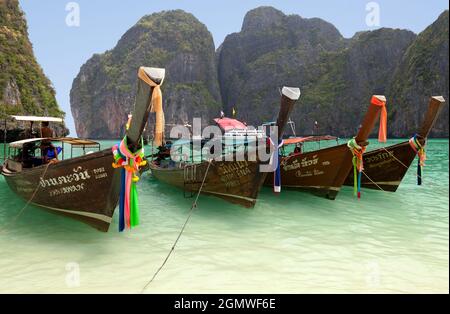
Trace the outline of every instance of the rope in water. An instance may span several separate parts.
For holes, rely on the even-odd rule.
[[[24,206],[19,212],[12,220],[10,224],[7,226],[10,226],[15,223],[18,219],[28,207],[35,197],[38,191],[40,186],[40,182],[39,181],[31,197],[26,203]],[[52,163],[48,163],[46,166],[40,179],[44,179],[48,169],[51,164]],[[6,228],[2,229],[4,230],[0,230],[0,233],[2,233],[6,231]]]
[[[194,211],[197,207],[197,202],[200,195],[203,187],[212,162],[214,160],[210,159],[204,176],[200,187],[198,191],[195,199],[190,209],[188,216],[181,229],[174,243],[173,244],[171,249],[161,265],[154,274],[153,276],[147,283],[142,290],[141,293],[145,292],[145,291],[149,285],[153,282],[156,277],[165,265],[173,252],[174,252],[175,248],[183,233],[187,225],[191,218]]]

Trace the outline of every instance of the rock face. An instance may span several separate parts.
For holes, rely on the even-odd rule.
[[[391,130],[395,136],[413,135],[417,131],[417,127],[422,121],[423,115],[431,95],[443,95],[447,102],[435,126],[432,131],[431,136],[442,137],[448,137],[449,131],[449,13],[448,10],[441,14],[437,20],[420,34],[408,48],[396,70],[389,94],[395,107],[392,107],[390,120],[392,125]]]
[[[81,69],[80,73],[74,80],[71,92],[71,107],[79,137],[102,138],[117,138],[123,134],[125,121],[134,104],[138,68],[143,65],[166,68],[166,78],[163,89],[164,108],[167,123],[188,123],[194,117],[202,117],[205,122],[209,122],[209,118],[220,111],[220,95],[215,64],[215,50],[212,37],[207,28],[192,15],[179,10],[158,13],[143,17],[139,22],[123,35],[114,49],[100,55],[94,55]]]
[[[388,95],[388,89],[392,81],[392,75],[407,48],[415,38],[414,33],[404,30],[380,29],[375,31],[359,33],[351,39],[346,48],[333,53],[323,53],[318,63],[312,65],[311,69],[317,76],[304,87],[304,98],[297,111],[297,121],[301,121],[299,131],[304,134],[311,134],[314,121],[318,121],[321,133],[337,134],[342,137],[351,137],[355,135],[358,128],[369,105],[371,95],[376,94]],[[388,113],[393,105],[388,96]],[[392,132],[392,126],[387,130]]]
[[[241,32],[227,36],[224,42],[218,51],[218,71],[223,105],[227,114],[233,107],[237,110],[239,117],[254,125],[263,120],[273,119],[278,107],[279,95],[276,90],[284,85],[305,87],[307,83],[315,79],[316,75],[312,65],[318,63],[322,52],[334,52],[346,47],[346,42],[335,27],[321,19],[304,19],[298,16],[286,16],[281,12],[269,7],[262,7],[251,11],[246,15]]]
[[[408,137],[418,130],[429,96],[438,94],[448,98],[448,11],[444,12],[435,23],[418,35],[406,30],[384,28],[373,31],[359,32],[349,39],[344,38],[332,24],[317,18],[308,19],[295,15],[287,15],[271,7],[261,7],[247,12],[240,32],[229,35],[215,53],[211,36],[207,29],[190,14],[180,11],[168,11],[144,17],[125,34],[114,49],[103,54],[93,56],[83,67],[74,82],[71,94],[71,103],[78,133],[82,137],[106,138],[121,136],[127,115],[133,105],[137,70],[140,65],[158,66],[167,68],[167,79],[163,87],[166,124],[190,122],[193,117],[201,117],[207,124],[222,108],[228,116],[236,108],[238,118],[253,126],[275,119],[279,101],[278,90],[283,86],[299,86],[303,94],[292,116],[297,128],[297,134],[313,134],[315,121],[319,122],[319,133],[327,133],[345,137],[354,136],[373,94],[384,94],[388,97],[389,136]],[[448,136],[448,104],[432,134],[436,136]]]
[[[27,25],[23,13],[20,8],[17,0],[0,0],[0,115],[15,114],[44,115],[48,115],[60,117],[64,117],[64,113],[59,108],[55,98],[55,92],[50,82],[44,74],[41,68],[34,57],[32,46],[28,38]],[[59,129],[66,131],[61,125]]]
[[[295,15],[286,16],[281,12],[269,7],[261,7],[249,12],[245,18],[241,32],[229,35],[225,40],[219,52],[219,77],[224,107],[229,112],[231,107],[236,107],[241,118],[254,125],[261,121],[274,119],[279,97],[275,90],[283,85],[299,86],[303,94],[292,116],[299,134],[312,134],[314,121],[319,121],[319,132],[350,136],[354,134],[368,105],[370,95],[377,93],[385,94],[391,80],[391,76],[406,50],[416,36],[411,32],[402,30],[382,29],[371,32],[360,32],[349,40],[343,38],[333,25],[319,19],[305,19]]]

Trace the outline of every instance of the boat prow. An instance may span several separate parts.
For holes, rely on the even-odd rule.
[[[150,163],[150,168],[153,176],[160,181],[173,185],[184,190],[184,194],[191,196],[199,192],[202,194],[211,195],[245,207],[254,207],[260,190],[267,176],[267,172],[261,172],[260,165],[267,162],[257,159],[253,160],[246,159],[241,161],[236,157],[237,153],[233,151],[227,154],[220,160],[213,160],[209,161],[203,159],[199,162],[195,162],[193,157],[187,162],[175,162],[172,160],[167,160],[167,156],[161,160],[157,159]],[[279,139],[281,137],[289,116],[296,101],[300,96],[300,89],[292,87],[284,87],[282,90],[281,103],[277,121]],[[234,128],[238,127],[242,130],[245,131],[245,125],[237,121],[224,120],[222,124],[222,130],[226,133],[227,127]],[[260,139],[265,143],[266,138]],[[247,131],[244,136],[248,136]],[[254,136],[258,138],[255,132]],[[220,125],[220,121],[216,121]]]
[[[12,143],[9,148],[13,150],[11,157],[6,159],[1,172],[10,188],[14,192],[28,203],[33,204],[57,214],[67,216],[85,223],[101,231],[108,231],[114,212],[119,200],[119,192],[121,176],[121,170],[112,166],[114,159],[111,149],[101,150],[99,144],[89,140],[69,138],[34,138]],[[126,135],[129,152],[136,152],[140,147],[141,143],[140,139],[155,99],[160,100],[160,94],[159,87],[165,78],[165,69],[141,67],[138,73],[138,94],[136,98],[133,115]],[[37,156],[37,152],[42,153],[44,147],[51,147],[51,141],[63,143],[61,150],[63,155],[62,161],[47,163],[47,155]],[[83,148],[83,155],[75,158],[64,159],[64,143],[77,146]],[[29,116],[25,117],[14,116],[15,120],[57,122],[62,120],[58,118]],[[86,147],[94,147],[99,150],[95,152],[85,152]],[[59,155],[55,147],[53,154]],[[158,95],[154,96],[156,90]]]
[[[338,194],[346,178],[352,167],[352,153],[346,144],[345,144],[312,151],[293,153],[283,156],[280,163],[281,179],[281,186],[284,188],[312,192],[313,194],[334,200]],[[385,104],[386,98],[381,95],[374,95],[359,131],[355,138],[355,142],[359,145],[363,146],[367,144],[367,139],[373,128],[380,113],[381,105]],[[274,185],[274,174],[270,173],[265,180],[265,185],[270,186]],[[296,98],[296,92],[291,90],[285,92]],[[292,144],[298,144],[297,142],[291,141]]]
[[[405,141],[398,144],[378,149],[365,153],[363,157],[365,170],[361,180],[361,186],[365,188],[393,192],[397,190],[412,163],[416,157],[416,153],[411,146],[409,141]],[[445,99],[441,96],[433,96],[430,99],[427,111],[424,118],[422,125],[417,135],[417,139],[421,145],[425,145],[426,139],[430,133],[445,103]],[[354,179],[351,171],[345,182],[345,185],[352,185]]]

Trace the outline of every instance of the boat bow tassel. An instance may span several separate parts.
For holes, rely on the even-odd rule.
[[[363,155],[367,147],[358,145],[355,138],[354,138],[349,141],[347,145],[352,153],[353,154],[353,158],[352,160],[353,164],[354,178],[354,195],[358,197],[359,200],[361,197],[361,175],[364,169],[363,164]]]
[[[153,91],[151,101],[152,106],[151,107],[151,112],[154,112],[156,116],[153,144],[157,147],[161,146],[164,140],[164,132],[165,120],[162,103],[162,94],[161,90],[160,85],[156,83],[147,76],[143,68],[141,67],[138,73],[138,77],[150,86],[153,87]]]
[[[371,100],[372,105],[373,104],[381,107],[380,119],[379,128],[378,141],[381,142],[386,142],[387,140],[387,115],[386,102],[380,99],[375,96],[373,96]]]
[[[119,207],[120,211],[119,216],[119,231],[121,232],[126,229],[131,229],[139,224],[139,218],[138,195],[136,186],[136,182],[139,181],[138,173],[141,166],[146,166],[146,160],[144,160],[144,147],[142,137],[141,140],[141,147],[138,151],[134,153],[129,150],[127,143],[127,137],[125,136],[123,140],[112,148],[114,159],[114,163],[111,165],[115,168],[121,168],[121,182]]]
[[[418,157],[417,178],[417,184],[420,185],[422,184],[422,169],[425,165],[426,157],[425,145],[421,145],[421,144],[416,133],[409,141],[409,143],[411,147],[417,155]]]

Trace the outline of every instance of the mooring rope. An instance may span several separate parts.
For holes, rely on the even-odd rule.
[[[392,157],[404,167],[407,169],[409,169],[409,167],[407,166],[401,161],[397,158],[396,158],[394,154],[390,152],[384,147],[383,146],[383,150],[384,150]],[[416,173],[416,176],[422,179],[422,177]]]
[[[410,168],[403,163],[403,162],[396,158],[394,154],[393,153],[388,151],[385,147],[382,147],[383,151],[384,150],[392,157],[403,166],[408,169]]]
[[[197,207],[197,202],[200,195],[203,187],[213,159],[210,159],[204,176],[200,187],[198,191],[195,199],[190,209],[188,216],[181,229],[174,243],[173,244],[171,249],[161,265],[154,274],[153,276],[147,283],[142,290],[141,293],[144,293],[147,288],[154,280],[159,273],[165,265],[173,252],[174,252],[175,248],[183,233],[187,225],[191,218],[194,211]]]
[[[383,189],[375,182],[366,174],[364,170],[362,172],[365,176],[366,177],[377,187],[382,191],[386,191]]]
[[[40,182],[39,181],[31,197],[26,203],[24,206],[15,217],[14,217],[9,225],[14,224],[23,213],[33,200],[35,197],[38,191],[40,186]],[[40,179],[44,179],[48,169],[51,164],[52,163],[48,163],[45,168],[42,175],[41,177],[40,175]],[[0,230],[0,233],[2,233],[6,231],[7,230],[6,226],[3,230]]]

